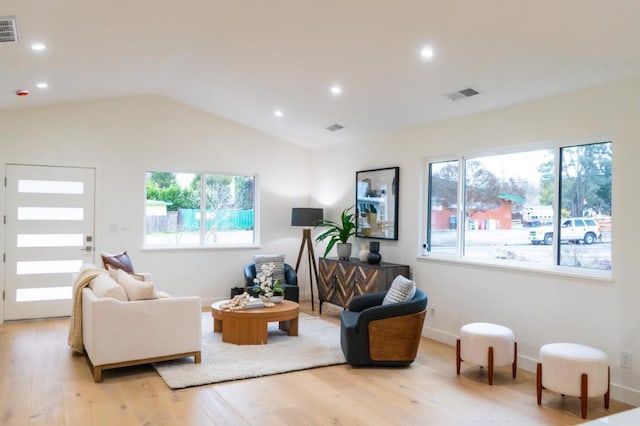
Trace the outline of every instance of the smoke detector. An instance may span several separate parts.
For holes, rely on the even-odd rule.
[[[470,87],[469,87],[444,95],[452,101],[457,101],[463,99],[465,99],[472,96],[478,95],[480,92]]]
[[[0,43],[17,43],[18,39],[16,20],[15,16],[10,16],[8,17],[0,17]]]
[[[340,130],[344,128],[345,127],[341,125],[336,123],[326,128],[328,130],[332,132],[334,132]]]

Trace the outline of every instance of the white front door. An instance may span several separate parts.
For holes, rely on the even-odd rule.
[[[94,263],[94,190],[95,170],[87,168],[18,165],[10,164],[6,166],[5,269],[4,320],[67,316],[71,314],[72,274],[78,271],[83,263]]]

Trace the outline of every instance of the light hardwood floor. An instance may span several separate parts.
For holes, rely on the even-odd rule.
[[[487,386],[485,372],[476,367],[464,365],[460,377],[455,374],[455,348],[423,338],[417,360],[410,368],[355,368],[345,365],[321,368],[260,378],[171,391],[149,365],[106,371],[102,383],[94,383],[85,359],[71,354],[67,345],[68,319],[47,320],[4,323],[0,327],[0,421],[4,425],[262,425],[478,425],[492,424],[527,425],[569,425],[581,423],[579,399],[544,391],[542,408],[536,405],[535,376],[519,369],[516,381],[511,378],[510,367],[496,369],[493,386]],[[589,400],[588,420],[629,409],[628,405],[612,400],[609,411],[604,410],[602,397]],[[322,318],[339,323],[339,309],[325,304]],[[301,310],[311,314],[310,303],[302,303]]]

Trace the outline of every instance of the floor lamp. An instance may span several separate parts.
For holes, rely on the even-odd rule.
[[[318,282],[318,275],[317,268],[311,235],[311,227],[323,219],[323,209],[319,208],[292,208],[291,223],[292,226],[300,226],[304,227],[303,232],[303,236],[295,268],[297,275],[299,268],[305,247],[307,247],[309,275],[311,295],[312,312],[314,310],[313,279],[315,276],[316,286]]]

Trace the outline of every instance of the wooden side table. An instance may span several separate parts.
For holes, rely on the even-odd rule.
[[[229,301],[221,301],[210,305],[213,319],[213,331],[222,333],[223,342],[241,345],[256,345],[268,343],[267,327],[269,322],[279,322],[279,328],[287,332],[289,336],[298,336],[298,321],[299,305],[293,301],[284,300],[270,308],[261,308],[233,311],[222,310],[220,306]]]

